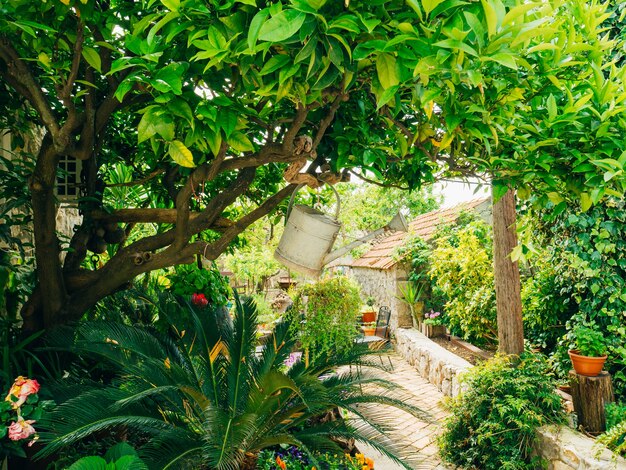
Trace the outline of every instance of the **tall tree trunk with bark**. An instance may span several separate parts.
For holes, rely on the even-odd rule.
[[[496,295],[499,351],[509,354],[519,355],[524,351],[524,340],[522,314],[520,273],[518,263],[511,260],[510,254],[517,244],[516,224],[516,204],[514,191],[510,189],[496,202],[494,193],[493,216],[494,268]]]

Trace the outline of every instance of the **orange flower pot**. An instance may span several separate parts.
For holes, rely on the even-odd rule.
[[[365,323],[370,323],[375,321],[376,319],[376,312],[372,311],[367,311],[369,312],[363,312],[362,315],[362,322]]]
[[[376,331],[376,327],[375,326],[373,327],[362,327],[363,334],[366,336],[375,336]]]
[[[598,376],[602,370],[608,356],[594,357],[580,355],[577,350],[569,350],[568,353],[572,362],[573,367],[577,374],[592,377]]]

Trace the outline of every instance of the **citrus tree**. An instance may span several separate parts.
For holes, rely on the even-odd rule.
[[[265,1],[261,0],[171,0],[132,2],[117,0],[53,0],[41,4],[18,0],[3,3],[0,27],[1,124],[14,132],[17,155],[23,149],[20,134],[35,125],[43,136],[34,153],[35,165],[29,180],[39,285],[23,310],[24,328],[32,330],[77,318],[88,308],[144,272],[190,261],[198,253],[215,260],[249,224],[275,210],[300,182],[338,181],[345,170],[382,182],[416,188],[442,174],[488,174],[495,180],[497,197],[514,185],[524,193],[535,192],[553,200],[573,195],[585,206],[624,190],[622,138],[625,129],[623,70],[614,60],[615,42],[602,28],[611,15],[601,3],[578,0],[559,1],[347,0],[343,3],[318,0]],[[82,220],[62,264],[56,226],[55,184],[60,157],[83,161]],[[150,197],[137,206],[113,209],[102,202],[108,174],[114,165],[130,168],[134,179],[124,184],[144,187]],[[86,269],[88,249],[102,249],[93,234],[121,223],[125,232],[106,263]],[[134,226],[146,223],[158,224],[156,233],[134,236]]]

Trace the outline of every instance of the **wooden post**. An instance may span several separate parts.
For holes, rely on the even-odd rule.
[[[518,263],[511,260],[510,254],[517,245],[516,220],[516,204],[514,191],[510,189],[499,199],[493,203],[493,235],[494,257],[494,270],[496,297],[499,350],[507,354],[520,355],[524,350],[524,340],[522,314],[520,273]]]
[[[577,374],[573,369],[569,373],[574,409],[578,416],[578,423],[583,426],[586,431],[593,434],[598,434],[606,430],[605,404],[610,403],[615,401],[613,391],[611,377],[608,372],[602,371],[598,377],[590,377]]]

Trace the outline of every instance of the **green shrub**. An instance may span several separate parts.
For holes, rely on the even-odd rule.
[[[67,470],[93,470],[97,469],[116,470],[148,470],[147,466],[139,457],[134,448],[125,442],[121,442],[110,448],[103,457],[97,456],[86,456],[81,458],[69,466]]]
[[[265,295],[261,293],[257,293],[250,296],[252,298],[253,298],[257,307],[258,315],[258,320],[259,324],[271,324],[275,322],[279,319],[281,315],[272,308]]]
[[[626,403],[610,403],[606,405],[606,432],[598,437],[598,442],[606,446],[613,451],[626,455]]]
[[[115,431],[142,438],[142,444],[136,451],[149,468],[162,469],[208,468],[222,470],[245,467],[263,449],[282,444],[297,444],[307,455],[316,452],[342,452],[334,438],[358,439],[388,454],[400,451],[387,439],[385,446],[375,441],[382,438],[389,424],[387,416],[361,416],[366,425],[354,425],[351,420],[338,419],[332,422],[322,419],[339,408],[360,416],[362,403],[375,403],[397,407],[421,418],[427,417],[408,402],[396,384],[377,378],[366,364],[374,368],[383,368],[378,362],[367,359],[372,353],[366,345],[355,345],[346,351],[315,355],[308,363],[294,360],[288,368],[285,364],[297,343],[289,322],[278,323],[269,340],[257,350],[256,332],[257,314],[253,299],[242,303],[237,298],[233,322],[215,322],[215,315],[189,305],[189,320],[184,330],[172,328],[165,334],[149,326],[132,326],[111,322],[84,322],[75,327],[60,328],[48,337],[50,349],[70,350],[82,357],[97,357],[108,366],[109,377],[106,382],[85,381],[72,377],[62,381],[55,396],[62,403],[41,420],[41,441],[47,445],[40,453],[43,458],[86,439]],[[364,384],[374,384],[376,392],[368,392]]]
[[[535,217],[535,229],[542,232],[542,237],[549,244],[546,248],[549,255],[538,272],[544,285],[525,296],[525,305],[533,304],[532,316],[538,324],[554,331],[554,337],[560,335],[560,339],[555,343],[547,341],[547,352],[552,358],[559,373],[565,376],[570,367],[567,351],[571,344],[565,330],[571,331],[578,325],[587,325],[600,332],[607,341],[608,358],[605,368],[613,377],[614,388],[617,396],[623,399],[626,395],[626,320],[623,313],[626,309],[626,201],[612,199],[592,207],[586,212],[567,211],[556,217],[547,212],[540,217]],[[533,328],[529,328],[529,335],[533,340]]]
[[[481,220],[475,220],[464,226],[452,226],[445,228],[440,234],[430,257],[430,275],[436,288],[440,290],[447,299],[444,309],[452,332],[478,344],[492,343],[497,341],[495,289],[493,270],[492,239],[490,226]]]
[[[204,294],[207,300],[211,303],[218,305],[225,305],[228,301],[229,291],[228,280],[220,274],[215,265],[210,269],[199,268],[194,262],[193,264],[179,265],[174,268],[174,272],[168,276],[171,282],[170,289],[172,293],[189,301],[193,294]]]
[[[578,325],[572,331],[575,342],[575,348],[582,356],[598,357],[605,356],[607,347],[605,337],[601,332],[585,326]]]
[[[547,365],[536,356],[525,353],[516,366],[510,357],[499,356],[469,371],[461,380],[466,391],[448,403],[451,413],[445,422],[444,431],[439,439],[441,455],[447,461],[463,468],[487,470],[516,469],[538,469],[538,462],[531,457],[531,447],[536,427],[562,421],[561,399],[554,391],[554,380],[546,373]]]
[[[360,313],[361,303],[359,287],[355,282],[345,276],[337,276],[324,279],[312,284],[304,285],[298,288],[290,315],[302,316],[303,322],[294,322],[294,327],[300,329],[300,339],[303,349],[307,350],[314,354],[348,350],[353,347],[354,341],[357,336],[356,320]]]

